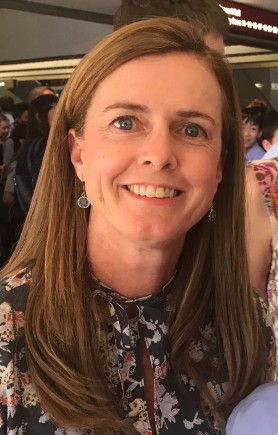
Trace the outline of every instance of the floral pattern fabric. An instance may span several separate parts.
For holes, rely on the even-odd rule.
[[[144,386],[144,376],[141,364],[140,336],[144,338],[153,373],[154,401],[154,417],[157,435],[178,435],[186,433],[190,435],[220,435],[221,432],[211,418],[204,415],[201,407],[199,393],[192,379],[184,375],[179,383],[169,364],[167,349],[167,303],[172,283],[170,282],[152,296],[131,301],[114,293],[113,290],[99,283],[94,291],[96,296],[103,298],[108,305],[111,317],[111,323],[108,333],[100,330],[100,348],[112,388],[116,391],[127,416],[134,418],[134,426],[140,435],[153,435],[148,414]],[[0,376],[1,380],[0,395],[0,435],[83,435],[87,432],[58,428],[53,425],[41,407],[25,361],[24,334],[24,315],[28,294],[28,289],[31,279],[31,269],[27,267],[2,281],[0,285]],[[215,348],[216,340],[212,323],[208,321],[200,330],[200,338],[192,341],[188,356],[198,363],[206,357],[207,375],[207,385],[216,401],[220,399],[227,387],[227,379],[220,369],[220,360]],[[272,346],[272,331],[269,320],[260,306],[259,318],[270,347]],[[136,307],[137,314],[132,317],[127,315],[126,307],[129,303]],[[208,340],[212,345],[209,350],[206,344]]]
[[[267,286],[267,295],[269,303],[269,307],[274,316],[274,331],[276,339],[277,363],[278,365],[278,157],[267,160],[261,160],[249,162],[249,166],[253,169],[259,184],[260,190],[263,196],[265,204],[268,210],[272,224],[273,231],[272,252],[272,261]],[[278,379],[278,369],[276,376]]]

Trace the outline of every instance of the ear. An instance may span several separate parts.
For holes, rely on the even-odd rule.
[[[83,143],[82,139],[77,137],[75,130],[71,128],[68,132],[67,139],[70,155],[71,161],[75,169],[76,174],[78,178],[82,181],[83,181],[83,174],[84,170],[82,157]]]
[[[221,159],[218,164],[216,174],[216,179],[218,185],[222,180],[223,172],[223,163],[222,159]]]
[[[268,151],[271,147],[272,146],[270,141],[269,141],[265,139],[265,140],[262,141],[262,146],[266,152],[267,151]]]
[[[262,134],[262,130],[260,130],[258,136],[258,138],[260,138]]]
[[[223,168],[228,154],[228,150],[224,150],[224,152],[222,152],[220,157],[216,171],[216,180],[217,184],[216,189],[217,191],[218,184],[222,181],[223,173]]]

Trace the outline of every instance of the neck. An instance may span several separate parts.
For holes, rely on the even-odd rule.
[[[183,240],[170,246],[156,247],[146,244],[125,240],[116,234],[104,234],[95,231],[92,224],[90,224],[88,234],[88,256],[92,273],[96,278],[122,295],[129,298],[137,298],[149,295],[156,291],[170,279],[176,268],[183,246]]]

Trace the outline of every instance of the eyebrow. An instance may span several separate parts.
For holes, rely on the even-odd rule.
[[[124,109],[136,111],[141,112],[149,112],[149,110],[147,106],[139,104],[129,103],[131,102],[121,101],[123,102],[118,102],[114,104],[108,106],[102,111],[105,112],[115,109]]]
[[[209,121],[215,126],[216,124],[215,119],[210,116],[209,115],[202,112],[196,111],[185,111],[181,110],[177,112],[177,115],[184,118],[201,118],[205,119]]]
[[[108,106],[103,110],[103,112],[107,112],[107,111],[115,109],[123,109],[135,111],[143,113],[147,113],[151,111],[150,110],[147,106],[139,104],[129,103],[131,102],[121,101],[123,102],[118,102]],[[215,121],[212,117],[207,114],[198,111],[194,111],[178,110],[176,113],[177,116],[184,118],[201,118],[206,119],[212,123],[214,125],[216,125]]]

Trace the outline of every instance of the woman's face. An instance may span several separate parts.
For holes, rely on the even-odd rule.
[[[117,69],[100,84],[89,106],[83,138],[76,137],[74,130],[70,130],[71,158],[79,178],[85,182],[87,196],[92,205],[90,216],[92,230],[110,237],[120,237],[140,243],[149,243],[153,246],[165,246],[183,239],[187,231],[205,215],[209,209],[222,176],[222,168],[220,159],[221,149],[221,93],[215,77],[195,56],[182,53],[173,53],[165,55],[151,56],[136,59],[128,62]]]

